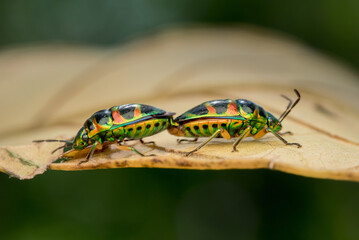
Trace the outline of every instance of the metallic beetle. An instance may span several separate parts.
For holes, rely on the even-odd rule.
[[[168,128],[173,120],[172,117],[175,113],[167,112],[155,107],[143,104],[127,104],[125,105],[115,106],[105,110],[101,110],[95,113],[88,119],[85,122],[76,135],[73,140],[38,140],[33,142],[64,142],[64,145],[54,150],[54,152],[64,147],[65,151],[62,155],[66,155],[69,151],[81,150],[90,146],[91,149],[86,158],[86,162],[89,160],[96,149],[101,149],[103,144],[108,143],[116,143],[116,147],[122,150],[128,150],[133,151],[142,156],[144,155],[132,147],[120,144],[125,141],[138,139],[144,144],[142,138],[154,135]]]
[[[259,105],[251,101],[244,99],[231,100],[231,99],[207,101],[189,110],[176,118],[169,128],[167,129],[170,134],[182,137],[195,138],[192,140],[182,139],[177,142],[188,141],[196,142],[199,137],[207,137],[209,138],[195,149],[187,153],[187,156],[198,150],[204,146],[214,138],[218,137],[222,137],[228,140],[232,138],[238,138],[233,145],[233,151],[237,151],[238,144],[246,137],[251,137],[258,139],[262,137],[267,133],[272,133],[280,140],[287,145],[294,145],[301,148],[300,143],[289,143],[283,138],[279,132],[282,128],[281,123],[289,113],[300,100],[300,93],[294,88],[297,98],[294,104],[288,97],[281,95],[289,101],[287,108],[279,118],[274,117],[272,114],[266,111]]]

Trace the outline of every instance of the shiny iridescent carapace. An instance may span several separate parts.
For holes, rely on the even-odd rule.
[[[132,147],[120,144],[127,140],[140,140],[143,144],[142,138],[154,135],[168,128],[173,120],[172,117],[175,113],[167,112],[161,109],[151,106],[143,104],[125,104],[127,105],[115,106],[109,109],[99,111],[95,113],[88,119],[85,122],[76,135],[73,140],[39,140],[34,142],[65,142],[65,145],[55,150],[66,148],[64,155],[70,151],[81,150],[87,147],[92,147],[85,160],[89,160],[96,148],[102,148],[103,143],[117,143],[117,147],[122,150],[131,150],[143,156],[145,156]]]
[[[273,134],[287,145],[295,145],[301,147],[300,143],[288,143],[285,139],[281,137],[279,132],[282,128],[281,123],[283,120],[300,100],[300,93],[295,89],[294,91],[297,96],[297,100],[293,103],[288,97],[281,95],[289,101],[288,107],[279,118],[274,117],[272,114],[266,111],[259,105],[251,101],[244,99],[231,100],[231,99],[207,101],[189,110],[176,118],[173,123],[168,129],[169,133],[177,136],[194,138],[194,140],[181,139],[179,142],[186,141],[191,141],[195,142],[200,137],[208,137],[210,138],[192,151],[188,152],[187,156],[201,148],[214,138],[218,137],[222,137],[228,140],[231,138],[238,138],[233,145],[233,151],[237,151],[236,146],[246,137],[251,137],[258,139],[262,137],[269,132]]]

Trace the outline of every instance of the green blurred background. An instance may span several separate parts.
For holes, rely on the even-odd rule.
[[[357,183],[312,179],[264,170],[199,171],[148,169],[118,169],[81,172],[62,172],[50,171],[29,181],[10,179],[4,174],[0,174],[0,239],[200,239],[359,239],[359,187]],[[0,0],[0,49],[23,44],[58,42],[107,46],[118,45],[168,27],[202,23],[220,26],[236,23],[247,23],[271,28],[294,36],[311,46],[343,61],[355,69],[359,69],[359,1],[353,0],[336,1],[332,0],[306,1],[244,1],[224,0],[198,1],[132,0],[120,1],[80,0],[66,1],[24,0]]]

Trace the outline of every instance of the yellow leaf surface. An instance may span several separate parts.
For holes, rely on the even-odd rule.
[[[45,171],[47,167],[57,170],[77,170],[107,168],[144,167],[196,169],[244,169],[267,168],[312,177],[359,181],[359,80],[357,75],[341,64],[287,37],[266,30],[241,27],[237,29],[212,29],[195,28],[169,31],[114,49],[99,49],[62,46],[41,46],[7,50],[0,53],[1,103],[2,112],[6,114],[0,127],[0,144],[7,147],[0,147],[0,169],[10,175],[23,179],[30,178]],[[193,149],[205,139],[201,139],[196,143],[176,143],[176,137],[164,132],[146,139],[156,141],[157,147],[143,145],[134,140],[128,143],[145,154],[156,154],[156,156],[140,157],[133,152],[121,151],[112,146],[106,147],[104,151],[96,153],[89,162],[78,165],[87,151],[76,152],[73,160],[60,163],[52,163],[60,153],[51,154],[52,150],[61,145],[56,143],[31,143],[32,140],[54,138],[68,139],[74,136],[85,120],[95,111],[117,105],[136,102],[148,104],[179,114],[207,100],[229,98],[243,98],[255,101],[277,117],[283,112],[288,102],[279,96],[283,94],[295,99],[294,88],[298,89],[303,98],[283,122],[284,130],[295,134],[284,136],[286,140],[302,144],[302,148],[286,146],[270,133],[258,141],[247,137],[239,146],[238,152],[231,153],[234,140],[216,139],[188,158],[183,154]]]

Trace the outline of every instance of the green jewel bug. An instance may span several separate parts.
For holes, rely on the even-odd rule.
[[[81,150],[88,147],[91,148],[90,152],[87,154],[85,162],[89,160],[96,149],[102,149],[103,144],[110,143],[110,144],[115,143],[117,148],[121,150],[126,150],[133,151],[142,156],[146,156],[134,148],[123,144],[125,141],[132,140],[140,140],[142,144],[155,143],[153,142],[144,142],[142,138],[154,135],[168,128],[173,120],[172,117],[175,113],[165,111],[155,107],[143,104],[125,104],[127,105],[114,106],[109,109],[101,110],[95,113],[88,119],[85,122],[76,135],[73,140],[57,140],[53,139],[45,140],[37,140],[33,142],[64,142],[64,145],[54,150],[53,153],[58,150],[63,148],[64,151],[60,158],[70,152]]]
[[[207,101],[191,109],[174,119],[170,127],[167,129],[170,134],[182,137],[194,138],[193,140],[183,139],[178,139],[178,143],[185,141],[192,142],[196,142],[199,137],[208,137],[208,139],[193,150],[186,154],[187,157],[207,144],[213,139],[217,137],[222,137],[228,140],[232,138],[237,138],[233,145],[233,152],[237,150],[238,145],[245,137],[252,137],[257,140],[262,137],[267,133],[272,133],[286,145],[294,145],[301,148],[300,143],[288,143],[281,135],[285,134],[279,132],[282,128],[281,123],[290,112],[297,104],[300,100],[301,96],[298,90],[294,89],[298,99],[293,103],[288,97],[281,95],[289,101],[287,108],[279,118],[274,117],[272,114],[266,111],[259,105],[251,101],[244,99],[231,100],[231,99]]]

